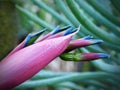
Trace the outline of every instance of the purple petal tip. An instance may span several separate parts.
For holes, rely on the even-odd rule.
[[[89,35],[84,37],[83,38],[83,39],[88,40],[93,38],[93,36]]]
[[[103,40],[99,40],[95,39],[96,40],[91,40],[91,42],[95,44],[99,44],[103,42]]]
[[[53,35],[59,32],[60,28],[59,30],[60,26],[58,26],[52,31],[51,35],[52,33]]]
[[[31,35],[28,35],[26,38],[24,46],[26,46],[31,38]]]
[[[59,30],[59,31],[63,31],[69,29],[67,28],[71,28],[71,25],[69,25],[60,29]]]
[[[28,42],[30,41],[30,39],[40,35],[44,32],[45,32],[46,28],[36,33],[32,33],[28,34],[28,36],[26,38],[24,46],[27,46]]]
[[[74,33],[74,34],[78,32],[80,29],[80,24],[79,27],[75,29],[72,30],[72,28],[68,28],[67,30],[63,35],[63,36],[67,36],[66,35]]]
[[[109,54],[101,53],[97,55],[100,57],[103,58],[110,58],[110,55]]]
[[[47,31],[47,28],[44,29],[36,33],[31,33],[29,34],[31,38],[36,37],[34,36],[38,36],[45,32],[46,29]]]
[[[67,31],[62,35],[65,36],[72,33],[72,31],[71,33],[72,28],[68,28]]]

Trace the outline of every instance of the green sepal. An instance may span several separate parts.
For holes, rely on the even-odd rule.
[[[62,53],[60,56],[61,59],[65,61],[80,61],[81,56],[80,53]]]

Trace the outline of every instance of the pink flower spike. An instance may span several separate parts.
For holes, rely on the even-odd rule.
[[[81,60],[84,61],[94,60],[102,58],[109,58],[110,56],[110,55],[103,53],[83,53],[81,57]]]
[[[71,37],[76,33],[73,33],[66,36],[64,36],[57,38],[51,39],[40,42],[26,47],[16,52],[9,56],[6,60],[2,60],[0,64],[0,90],[8,90],[13,88],[18,85],[27,80],[37,73],[38,72],[54,59],[60,55],[60,54],[64,52],[64,51],[67,47],[71,39]]]
[[[103,42],[103,40],[96,40],[98,39],[91,40],[81,39],[77,39],[79,40],[75,40],[71,41],[68,47],[65,51],[66,52],[68,52],[73,50],[77,48],[83,47],[95,44],[98,44]]]
[[[61,59],[67,61],[78,61],[76,62],[83,61],[89,61],[98,59],[103,58],[109,58],[110,56],[110,55],[103,53],[62,53],[60,56]]]

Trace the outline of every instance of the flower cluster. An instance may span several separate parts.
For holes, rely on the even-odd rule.
[[[89,36],[84,37],[80,39],[74,40],[72,40],[72,37],[79,31],[80,27],[79,27],[76,29],[72,29],[71,26],[68,26],[64,28],[60,29],[58,25],[52,32],[51,32],[45,36],[39,39],[36,39],[36,37],[38,37],[46,30],[43,30],[35,34],[29,34],[24,41],[17,46],[13,51],[0,62],[0,90],[8,90],[13,88],[17,86],[25,81],[29,79],[43,68],[53,60],[57,57],[60,56],[61,59],[71,61],[78,61],[82,60],[83,61],[88,60],[92,60],[100,58],[107,58],[108,56],[107,54],[101,53],[81,53],[83,54],[77,53],[68,53],[71,51],[77,48],[78,48],[94,44],[100,43],[103,41],[101,40],[91,39],[91,37]],[[32,45],[31,43],[32,40]]]

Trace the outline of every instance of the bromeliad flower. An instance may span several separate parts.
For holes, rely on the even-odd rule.
[[[81,53],[83,54],[79,53],[62,53],[64,54],[60,55],[61,59],[62,59],[66,61],[74,61],[72,60],[77,61],[88,61],[95,60],[101,58],[107,58],[110,56],[108,54],[98,53]]]
[[[64,52],[66,51],[68,52],[74,49],[85,45],[86,46],[92,44],[100,42],[98,41],[92,41],[88,40],[87,41],[88,37],[85,37],[83,41],[83,39],[81,39],[77,41],[78,43],[76,44],[74,40],[72,42],[71,40],[72,36],[76,34],[79,31],[80,27],[77,29],[71,30],[73,29],[69,26],[61,29],[58,28],[60,27],[55,28],[52,32],[48,34],[44,37],[42,39],[38,40],[33,43],[29,45],[29,43],[32,39],[36,39],[37,35],[38,36],[44,32],[44,30],[36,34],[29,34],[24,41],[15,48],[5,59],[0,62],[0,90],[8,90],[13,88],[25,81],[29,79],[43,68],[53,60],[57,57],[62,54],[64,56]],[[85,59],[89,59],[90,55],[83,55]],[[92,59],[97,59],[96,56],[95,57],[93,54]],[[102,56],[97,58],[100,58],[106,54],[101,54]],[[80,43],[84,43],[84,45],[82,44]],[[74,58],[72,58],[73,60],[74,62]],[[64,59],[64,57],[62,58]],[[65,30],[67,31],[64,31]],[[107,58],[107,55],[106,56]],[[85,58],[86,57],[88,58]]]

